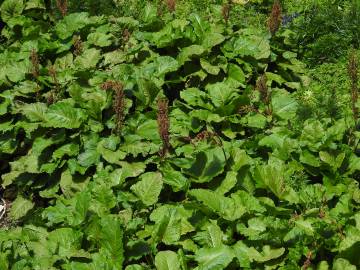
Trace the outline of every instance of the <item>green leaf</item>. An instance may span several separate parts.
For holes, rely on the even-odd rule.
[[[226,43],[224,48],[228,52],[228,56],[233,57],[237,55],[244,56],[249,56],[253,57],[258,60],[263,59],[269,58],[270,52],[269,35],[261,32],[257,29],[246,28],[240,32],[239,37],[235,37]]]
[[[342,164],[345,157],[345,153],[341,153],[336,156],[332,155],[329,153],[324,151],[320,151],[319,154],[321,160],[327,164],[335,171],[340,168]]]
[[[197,88],[187,88],[180,92],[180,94],[181,98],[185,100],[186,103],[192,106],[198,106],[202,108],[210,109],[213,107],[207,102],[208,96],[204,91],[202,91]]]
[[[230,102],[233,97],[236,96],[236,89],[232,88],[228,85],[225,83],[216,83],[214,84],[209,84],[206,86],[206,90],[207,90],[211,99],[211,100],[216,107],[220,107],[225,105]]]
[[[233,64],[229,64],[228,67],[228,74],[229,78],[233,79],[234,80],[239,82],[240,83],[245,83],[246,81],[245,73],[243,71],[238,65]]]
[[[133,185],[132,185],[130,189],[136,194],[145,205],[149,206],[155,204],[157,201],[163,186],[163,182],[162,177],[160,173],[149,172],[144,174],[143,174],[140,181]]]
[[[25,216],[35,205],[33,202],[21,196],[19,196],[12,202],[11,206],[10,211],[9,213],[12,219],[17,220]]]
[[[188,179],[180,172],[172,168],[170,164],[166,164],[160,169],[163,175],[163,182],[171,186],[174,192],[179,192],[177,191],[184,190],[188,185]]]
[[[270,164],[263,166],[259,166],[256,175],[257,180],[271,190],[278,198],[286,200],[292,203],[297,203],[299,199],[297,193],[290,187],[286,184],[285,177],[287,177],[285,171],[285,165],[281,162],[274,164]]]
[[[216,221],[210,220],[210,223],[206,224],[203,229],[203,230],[199,232],[194,236],[194,240],[202,245],[204,245],[208,247],[214,248],[222,246],[223,244],[224,235],[221,229],[216,223]]]
[[[89,17],[88,13],[84,12],[80,12],[82,13],[72,13],[68,15],[55,26],[55,30],[58,36],[62,39],[66,39],[72,36],[73,36],[74,32],[75,32],[81,29],[90,24],[95,24],[99,22],[99,18],[95,17]]]
[[[207,207],[219,215],[224,219],[232,221],[238,219],[246,212],[246,208],[242,205],[241,201],[237,196],[225,197],[218,193],[210,190],[202,189],[194,189],[189,191],[189,194],[194,197],[201,202]]]
[[[203,58],[200,59],[200,64],[203,69],[208,73],[213,75],[217,75],[220,71],[220,68],[218,66],[214,66],[206,60]]]
[[[350,262],[345,259],[341,258],[339,258],[335,260],[334,264],[332,269],[335,270],[356,270],[357,268],[356,266],[351,264]]]
[[[99,241],[101,246],[106,252],[104,252],[107,256],[108,260],[112,261],[114,268],[112,269],[122,269],[124,259],[123,240],[123,233],[120,222],[117,217],[108,215],[103,217],[100,222],[101,230],[101,240]]]
[[[290,95],[286,90],[277,90],[279,91],[274,91],[272,94],[271,101],[272,109],[274,114],[282,119],[287,120],[293,119],[295,116],[298,108],[298,104],[295,98]]]
[[[47,106],[45,103],[41,103],[38,102],[34,103],[27,104],[21,107],[20,109],[23,115],[28,118],[31,122],[46,122],[47,117],[46,119]]]
[[[72,107],[73,105],[66,101],[61,101],[50,106],[46,113],[46,126],[50,127],[71,129],[75,128],[79,128],[85,118],[84,112],[80,109]]]
[[[214,177],[218,175],[223,172],[224,168],[226,162],[224,153],[221,147],[214,147],[206,151],[196,154],[195,159],[191,166],[188,170],[184,170],[184,174],[185,173],[193,177],[195,182],[203,183],[208,182],[214,179]]]
[[[237,181],[237,172],[233,171],[228,171],[225,178],[221,183],[220,185],[216,190],[216,192],[220,194],[224,194],[228,192],[236,185]]]
[[[180,262],[176,253],[172,251],[161,251],[157,253],[155,257],[155,265],[157,270],[180,270]]]
[[[182,48],[177,57],[177,62],[178,60],[179,65],[183,65],[185,62],[189,61],[195,56],[199,56],[203,54],[205,50],[202,46],[198,45],[190,45],[190,46],[183,48]]]
[[[202,42],[202,46],[205,48],[210,49],[215,46],[221,44],[225,39],[225,38],[222,34],[214,32],[208,32],[210,33],[206,33]]]
[[[195,255],[195,259],[199,264],[198,270],[221,270],[226,268],[231,262],[235,256],[234,253],[230,247],[223,245],[215,248],[203,248],[198,251]]]
[[[48,247],[52,254],[57,254],[62,257],[69,258],[77,254],[81,247],[81,242],[83,234],[79,231],[74,230],[71,228],[59,228],[50,232],[48,238]]]
[[[74,62],[76,66],[80,69],[87,69],[96,67],[97,64],[101,58],[100,50],[94,49],[96,48],[92,48],[84,51],[81,55],[76,58]]]
[[[24,8],[24,5],[23,0],[5,0],[2,4],[0,8],[1,10],[1,17],[4,22],[6,22],[10,19],[17,16],[21,15],[22,12]]]
[[[105,47],[110,46],[112,42],[111,40],[112,36],[111,34],[107,34],[100,32],[96,32],[94,33],[90,33],[87,38],[87,42],[88,42],[91,44],[101,47]]]

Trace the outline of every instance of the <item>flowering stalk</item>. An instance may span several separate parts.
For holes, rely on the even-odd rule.
[[[68,5],[67,0],[56,0],[56,3],[57,7],[64,18],[66,16],[68,9]]]
[[[171,13],[175,12],[176,8],[176,0],[165,0],[165,3],[168,9]]]
[[[113,108],[115,112],[115,129],[118,134],[121,130],[125,117],[125,96],[123,84],[119,82],[115,81],[106,81],[106,82],[101,85],[103,86],[101,86],[103,90],[107,90],[111,89],[114,91],[114,95]]]
[[[76,35],[73,38],[74,53],[76,57],[77,56],[81,54],[83,50],[83,43],[80,36]]]
[[[267,78],[265,74],[264,74],[260,76],[256,83],[256,88],[260,93],[262,102],[266,105],[267,109],[266,108],[266,112],[269,116],[272,112],[271,107],[271,94],[267,86]]]
[[[358,109],[356,105],[358,98],[358,60],[356,56],[355,49],[351,51],[348,63],[348,72],[351,83],[351,99],[353,115],[355,121],[357,121],[358,115]]]
[[[32,66],[31,72],[34,78],[37,78],[39,75],[40,74],[39,69],[39,59],[38,54],[35,49],[33,49],[31,50],[30,59]]]
[[[52,90],[49,95],[47,101],[50,104],[54,103],[56,100],[59,94],[60,90],[60,85],[57,78],[57,73],[56,68],[53,64],[52,66],[50,66],[48,71],[50,76],[51,76],[53,82],[55,86],[55,90]]]
[[[268,25],[269,30],[273,36],[276,32],[277,32],[281,24],[282,20],[282,9],[279,0],[275,0],[273,6],[272,5],[272,10],[268,19],[267,25]]]
[[[231,6],[232,2],[231,4],[231,1],[229,1],[223,5],[222,8],[222,15],[225,22],[227,25],[230,16]]]
[[[159,98],[157,104],[158,110],[157,115],[157,119],[159,134],[161,139],[163,143],[163,146],[160,152],[160,155],[163,156],[167,153],[170,147],[169,137],[169,133],[170,123],[168,113],[168,100],[165,98]]]

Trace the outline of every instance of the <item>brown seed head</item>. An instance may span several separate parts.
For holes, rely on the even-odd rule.
[[[169,133],[170,123],[168,113],[168,100],[165,98],[159,98],[157,102],[158,111],[157,114],[157,119],[159,134],[161,139],[163,143],[163,147],[160,153],[161,156],[164,156],[169,149],[170,147],[169,137]]]
[[[267,79],[266,74],[264,74],[260,76],[256,83],[256,88],[260,93],[262,102],[266,105],[266,112],[267,114],[271,114],[271,94],[267,86]]]
[[[273,36],[278,30],[281,24],[282,20],[282,9],[279,0],[275,0],[273,6],[272,5],[272,10],[269,16],[267,24],[270,31]]]
[[[38,54],[35,49],[33,49],[31,50],[30,59],[32,66],[31,72],[34,78],[37,78],[39,75],[39,59]]]
[[[107,90],[112,89],[114,92],[113,109],[115,112],[116,132],[120,132],[121,129],[125,118],[125,98],[124,87],[122,83],[117,81],[105,81],[101,86],[102,90]]]
[[[359,80],[358,75],[358,59],[357,59],[355,50],[353,49],[350,54],[348,64],[348,72],[351,84],[351,99],[353,115],[354,119],[357,120],[358,116],[358,109],[356,105],[358,98],[358,84]]]
[[[165,0],[165,3],[169,11],[173,13],[174,11],[175,13],[176,7],[176,0]]]
[[[81,54],[83,50],[83,43],[80,36],[76,35],[73,38],[74,54],[77,56]]]
[[[56,3],[57,7],[64,18],[66,16],[68,9],[68,5],[67,0],[56,0]]]
[[[230,16],[231,4],[232,3],[228,2],[224,4],[223,3],[222,10],[222,15],[225,22],[226,24],[228,21]]]

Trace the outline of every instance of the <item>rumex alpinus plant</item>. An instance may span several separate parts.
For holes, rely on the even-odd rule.
[[[282,9],[279,0],[275,0],[270,14],[267,22],[268,28],[272,35],[274,35],[278,30],[281,25],[282,19]]]
[[[56,3],[57,7],[64,18],[66,16],[68,9],[68,4],[67,0],[56,0]]]
[[[31,68],[31,72],[34,78],[38,78],[39,74],[39,57],[37,51],[34,49],[32,49],[30,54]]]
[[[106,81],[106,82],[102,84],[101,88],[104,90],[108,90],[111,89],[114,91],[113,102],[113,109],[115,112],[115,129],[116,133],[120,132],[123,125],[124,120],[125,116],[125,98],[124,87],[122,83],[117,81]]]
[[[168,100],[165,98],[159,98],[157,102],[157,106],[158,110],[157,113],[157,117],[158,129],[160,137],[163,143],[162,149],[160,151],[160,156],[164,156],[168,151],[170,147],[169,137],[169,133],[170,123],[168,113]]]
[[[353,116],[355,121],[357,121],[358,115],[358,109],[356,105],[358,98],[358,61],[355,50],[353,48],[350,54],[348,64],[348,74],[350,79],[351,89],[351,100]]]
[[[271,106],[271,93],[267,85],[267,78],[265,74],[262,74],[258,79],[256,83],[256,91],[257,89],[260,93],[261,101],[265,104],[266,108],[266,114],[270,115],[272,113]]]

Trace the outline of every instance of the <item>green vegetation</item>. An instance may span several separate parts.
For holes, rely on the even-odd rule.
[[[279,1],[173,1],[80,1],[4,0],[0,7],[3,26],[0,41],[0,185],[0,245],[0,269],[142,270],[299,269],[339,270],[360,268],[360,189],[359,125],[358,120],[359,59],[357,30],[347,17],[358,2],[338,1],[329,9],[326,1],[315,4],[322,13],[311,16],[307,15],[314,2],[306,1],[301,5],[287,1],[281,6]],[[344,24],[336,24],[347,33],[334,31],[330,23],[320,31],[315,31],[316,23],[327,20],[343,18]],[[330,53],[335,49],[324,39],[337,41],[336,54]],[[300,13],[285,24],[285,18],[294,12]]]

